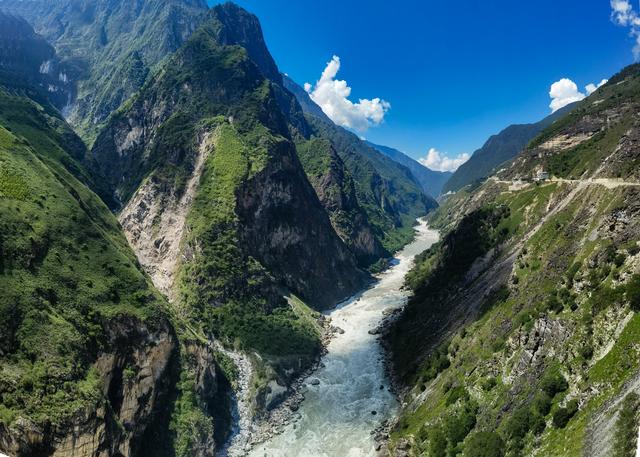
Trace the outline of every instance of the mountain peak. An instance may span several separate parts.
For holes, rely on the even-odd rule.
[[[41,36],[37,34],[29,23],[21,16],[0,10],[0,86],[21,90],[25,90],[33,94],[34,89],[39,92],[38,98],[47,98],[59,107],[66,103],[71,92],[71,87],[68,80],[66,69],[60,65],[56,57],[55,49]]]
[[[216,31],[218,42],[223,45],[238,45],[245,48],[252,61],[257,65],[264,76],[272,81],[281,82],[281,76],[276,64],[266,45],[260,23],[257,17],[231,1],[212,8],[211,12],[212,16],[219,22],[219,26]]]

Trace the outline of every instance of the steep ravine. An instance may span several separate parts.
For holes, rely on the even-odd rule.
[[[157,181],[151,176],[144,182],[124,208],[118,217],[127,239],[137,255],[139,261],[149,274],[157,288],[169,298],[174,299],[173,286],[180,256],[180,244],[184,234],[186,219],[191,209],[204,168],[205,161],[212,144],[210,140],[211,135],[206,133],[200,142],[193,172],[188,179],[184,192],[180,195],[170,192],[164,194]]]

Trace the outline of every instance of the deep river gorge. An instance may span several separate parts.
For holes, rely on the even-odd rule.
[[[251,451],[251,457],[362,457],[375,455],[375,443],[371,433],[382,421],[394,418],[399,405],[389,389],[389,383],[385,376],[382,349],[376,337],[368,332],[381,324],[385,311],[400,307],[406,303],[408,292],[402,288],[405,276],[412,266],[415,256],[427,249],[438,240],[438,233],[422,222],[416,228],[416,239],[396,255],[394,265],[380,276],[369,288],[330,312],[333,325],[343,329],[344,333],[336,335],[329,345],[321,367],[306,382],[305,398],[298,412],[299,419],[288,425],[283,432]]]

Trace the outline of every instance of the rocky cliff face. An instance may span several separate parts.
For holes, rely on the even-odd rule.
[[[104,352],[100,353],[90,369],[93,370],[101,390],[97,403],[78,410],[59,424],[39,424],[30,418],[20,417],[11,424],[0,427],[0,448],[11,455],[22,456],[52,455],[57,456],[139,455],[145,445],[145,432],[163,420],[160,414],[163,403],[173,388],[171,384],[171,363],[174,359],[176,342],[171,328],[151,329],[136,320],[121,319],[107,324],[104,332],[109,340]]]
[[[240,236],[251,256],[256,258],[277,277],[283,278],[286,286],[307,302],[321,309],[335,306],[338,302],[358,290],[366,281],[366,275],[358,271],[354,257],[334,231],[303,171],[292,144],[282,144],[282,159],[267,165],[264,170],[240,189],[237,208],[240,224],[245,228]]]
[[[403,413],[392,432],[391,453],[397,455],[438,455],[450,448],[466,453],[481,446],[489,455],[617,455],[635,451],[638,424],[636,416],[639,365],[634,361],[637,343],[640,280],[638,218],[640,184],[634,179],[635,155],[629,147],[635,135],[638,70],[631,66],[544,131],[514,161],[510,167],[477,188],[459,193],[447,201],[431,221],[450,230],[441,243],[420,257],[408,280],[416,295],[385,337],[394,354],[395,369],[405,389]],[[557,177],[552,180],[514,184],[512,179],[532,177],[545,169]],[[422,350],[410,353],[401,348],[409,340]],[[466,255],[450,255],[457,249]]]
[[[302,140],[298,142],[297,151],[305,171],[319,198],[321,203],[330,216],[332,224],[339,236],[356,256],[360,265],[369,266],[390,255],[379,241],[382,237],[375,233],[364,211],[359,205],[356,193],[354,180],[330,142],[326,140],[316,138],[311,140]]]
[[[187,181],[184,191],[180,194],[175,193],[175,188],[163,189],[158,180],[152,177],[143,182],[143,183],[120,213],[119,219],[129,242],[136,253],[139,260],[152,279],[156,287],[166,296],[175,301],[175,282],[179,264],[181,246],[186,226],[186,219],[191,209],[204,169],[207,157],[212,148],[210,135],[205,135],[198,146],[193,170]]]
[[[53,47],[42,37],[36,34],[31,26],[22,18],[4,13],[0,9],[0,83],[13,90],[30,91],[32,96],[37,96],[42,100],[49,100],[60,106],[64,106],[73,95],[73,86],[68,79],[66,67],[59,60]]]

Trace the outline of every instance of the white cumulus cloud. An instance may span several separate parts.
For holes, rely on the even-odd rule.
[[[628,27],[630,30],[630,35],[635,39],[635,45],[633,49],[634,56],[636,60],[640,60],[640,17],[634,9],[631,3],[627,0],[610,0],[612,11],[611,17],[613,22],[618,25],[624,27]]]
[[[581,92],[575,82],[567,78],[563,78],[552,84],[550,88],[549,95],[552,100],[550,104],[550,109],[554,112],[572,103],[583,100],[594,92],[603,85],[607,83],[607,80],[603,79],[598,85],[592,83],[587,85],[585,88],[586,93]]]
[[[432,170],[446,172],[452,172],[458,169],[459,167],[470,159],[470,154],[467,153],[463,153],[451,158],[432,147],[427,153],[426,157],[418,159],[421,164]]]
[[[312,100],[319,105],[325,114],[337,124],[364,133],[369,127],[381,124],[387,112],[391,107],[390,103],[379,98],[369,99],[360,99],[356,104],[349,99],[352,89],[348,86],[346,81],[336,79],[337,74],[340,69],[341,63],[339,56],[333,56],[332,60],[328,63],[320,78],[313,87],[310,83],[304,83],[304,88],[309,94]]]
[[[594,83],[589,84],[585,87],[587,95],[590,95],[595,92],[601,87],[609,81],[607,79],[603,79],[599,84],[592,84]]]

